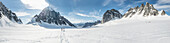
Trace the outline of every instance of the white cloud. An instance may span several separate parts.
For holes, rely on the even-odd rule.
[[[103,6],[105,6],[109,4],[111,0],[105,0],[103,4]]]
[[[103,16],[99,14],[101,14],[101,9],[99,10],[94,10],[88,13],[84,13],[82,12],[86,12],[86,11],[78,9],[79,10],[73,10],[73,12],[70,12],[67,14],[72,15],[76,15],[84,17],[91,17],[97,19],[101,19],[102,17],[100,16]]]
[[[100,12],[101,12],[101,10],[94,10],[94,11],[88,13],[82,13],[85,12],[85,11],[82,10],[74,10],[73,12],[70,12],[68,13],[69,16],[66,17],[67,19],[70,20],[72,23],[85,23],[85,22],[92,22],[93,21],[102,19],[102,15],[104,15],[102,14],[102,15],[100,15],[101,13]],[[84,17],[87,17],[87,18],[84,18]],[[92,19],[93,17],[94,19]],[[68,17],[68,18],[67,17]],[[82,17],[83,17],[83,18]]]
[[[97,19],[101,18],[101,17],[93,15],[90,14],[90,15],[79,13],[74,13],[77,15],[85,17],[92,17]]]
[[[95,11],[93,12],[89,12],[88,14],[84,14],[76,12],[74,13],[77,15],[85,17],[92,17],[97,19],[101,19],[101,17],[97,15],[99,15],[99,12]],[[101,11],[100,9],[99,11]]]
[[[169,6],[170,2],[169,0],[158,0],[156,4],[153,4],[153,6],[157,9],[162,10],[166,10],[166,11],[170,10],[170,4]]]
[[[89,22],[93,22],[93,20],[87,20],[79,19],[71,18],[69,19],[71,23],[84,23]]]
[[[31,14],[24,12],[15,12],[17,16],[24,16],[31,15]]]
[[[100,10],[96,11],[98,10],[94,10],[93,12],[89,12],[89,15],[96,18],[97,19],[101,19],[102,17],[100,16],[104,15],[99,12],[101,12],[101,8]]]
[[[170,3],[170,1],[168,0],[158,0],[157,3],[158,4],[163,4]]]
[[[138,0],[140,1],[136,1],[132,4],[137,4],[142,3],[149,2],[149,0]]]
[[[115,2],[120,4],[118,4],[119,6],[123,5],[126,0],[112,0]],[[102,5],[105,6],[109,4],[109,3],[113,1],[111,0],[105,0]]]
[[[41,10],[50,5],[44,0],[21,0],[22,3],[25,4],[28,9],[37,9]]]
[[[85,23],[85,22],[90,22],[94,20],[86,20],[84,18],[81,18],[81,17],[80,18],[74,15],[77,15],[78,14],[78,16],[83,16],[83,17],[87,17],[87,15],[84,14],[78,13],[77,12],[69,12],[68,14],[70,15],[66,17],[71,23]],[[89,17],[89,16],[88,17]]]
[[[119,6],[123,5],[126,0],[112,0],[114,1],[120,4],[118,4]]]
[[[154,7],[158,9],[163,9],[170,8],[170,5],[162,5],[154,4]]]
[[[76,13],[77,15],[86,17],[90,17],[91,16],[85,15],[87,14]]]
[[[118,10],[121,14],[125,14],[126,11],[124,9],[120,9]]]

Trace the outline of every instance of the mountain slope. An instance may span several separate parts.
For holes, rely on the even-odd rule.
[[[133,18],[129,19],[130,18],[125,18],[116,20],[112,20],[103,24],[96,25],[98,26],[94,28],[78,29],[66,29],[63,31],[60,30],[62,29],[45,29],[40,27],[30,26],[25,26],[23,25],[15,27],[3,27],[5,28],[0,27],[0,43],[170,43],[170,25],[170,17],[164,16],[158,16],[149,18],[145,17],[140,19]],[[14,28],[16,29],[13,29]]]
[[[147,1],[145,6],[143,3],[139,8],[138,6],[134,8],[131,8],[127,11],[129,12],[126,12],[123,16],[123,18],[129,18],[137,16],[145,17],[150,16],[162,16],[166,15],[167,17],[167,15],[163,9],[161,12],[157,12],[159,11],[155,9],[151,3],[150,5]]]
[[[10,25],[11,22],[14,23],[22,24],[22,21],[17,17],[15,13],[12,12],[12,11],[5,7],[6,6],[2,4],[4,3],[0,2],[0,21],[1,21],[0,25],[3,26],[3,24],[7,24]],[[6,25],[4,25],[4,26],[5,26]]]
[[[68,25],[69,26],[76,27],[76,26],[72,24],[72,23],[62,16],[61,16],[59,12],[55,12],[52,8],[48,7],[44,9],[43,9],[41,13],[39,15],[35,15],[32,19],[28,24],[35,24],[36,23],[41,24],[45,23],[50,24],[55,24],[57,26]]]

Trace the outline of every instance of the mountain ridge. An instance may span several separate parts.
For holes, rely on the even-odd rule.
[[[57,12],[50,7],[46,7],[46,9],[45,7],[39,15],[35,15],[30,22],[27,23],[30,24],[36,23],[36,22],[41,24],[43,22],[51,24],[62,25],[68,25],[73,27],[77,27],[68,20],[62,16],[61,16],[59,12]]]
[[[148,3],[147,1],[146,4],[147,5],[141,4],[141,6],[140,7],[136,6],[138,7],[130,8],[123,16],[123,18],[130,18],[135,16],[133,15],[136,15],[145,17],[150,16],[162,16],[167,15],[163,9],[163,12],[158,13],[160,12],[156,9],[155,9],[153,5]]]
[[[11,21],[15,23],[15,22],[19,24],[22,24],[22,22],[20,18],[18,18],[16,14],[10,10],[1,2],[0,3],[0,19],[4,16],[5,16]]]

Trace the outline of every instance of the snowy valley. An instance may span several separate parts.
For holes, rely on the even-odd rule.
[[[82,28],[76,28],[80,26],[78,26],[72,23],[68,20],[62,16],[61,16],[59,12],[55,12],[55,11],[48,7],[44,9],[43,10],[39,15],[35,15],[32,19],[28,24],[22,24],[22,21],[16,16],[12,16],[15,14],[6,12],[8,11],[12,12],[6,8],[5,7],[2,3],[1,1],[0,3],[0,43],[170,43],[170,20],[170,16],[167,15],[164,10],[160,11],[156,10],[151,4],[147,3],[144,6],[142,3],[141,7],[137,7],[129,9],[128,12],[123,15],[118,11],[114,9],[109,10],[104,13],[102,20],[97,21],[95,22],[83,24],[86,28],[80,27]],[[12,19],[9,18],[11,17]]]
[[[170,37],[170,31],[169,33],[170,27],[170,17],[168,16],[163,16],[158,17],[152,17],[148,18],[128,19],[122,19],[110,21],[104,24],[100,24],[95,27],[91,28],[79,29],[65,29],[65,31],[61,31],[61,29],[48,29],[37,26],[27,25],[20,25],[12,27],[1,27],[0,34],[0,43],[169,43]]]

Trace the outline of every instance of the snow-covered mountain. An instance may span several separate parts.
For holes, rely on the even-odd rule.
[[[2,4],[4,3],[0,2],[0,26],[4,26],[8,24],[9,26],[11,22],[12,23],[15,23],[22,24],[22,21],[17,17],[15,13],[12,12],[12,11],[5,7],[6,6]]]
[[[46,9],[45,7],[39,15],[35,15],[30,22],[27,23],[30,24],[37,24],[43,26],[47,25],[47,24],[51,26],[51,23],[53,25],[60,26],[58,27],[63,26],[67,26],[76,27],[76,26],[72,24],[72,23],[62,16],[61,16],[59,12],[57,12],[50,7],[46,7]]]
[[[102,23],[104,23],[114,19],[115,21],[115,19],[119,19],[122,18],[122,14],[117,10],[113,9],[109,10],[107,10],[104,14],[102,19]]]
[[[166,14],[163,10],[159,12],[155,9],[153,9],[153,7],[150,7],[144,8],[144,5],[142,3],[143,8],[131,8],[124,16],[124,18],[122,18],[122,15],[116,10],[110,10],[105,13],[102,20],[104,24],[100,24],[96,25],[97,26],[93,28],[89,28],[83,29],[85,28],[79,29],[74,28],[72,29],[52,29],[41,27],[43,25],[48,27],[53,26],[64,26],[62,25],[68,26],[66,25],[75,27],[74,25],[65,18],[62,16],[61,16],[59,12],[55,12],[53,9],[48,7],[43,10],[39,15],[35,15],[32,19],[28,24],[29,25],[21,24],[18,25],[14,24],[17,26],[4,27],[0,27],[0,43],[170,43],[170,16],[166,16]],[[16,14],[10,14],[9,12],[11,12],[10,10],[5,10],[1,8],[2,4],[0,4],[0,25],[4,25],[13,24],[15,17],[11,16]],[[102,21],[96,21],[98,22],[91,23],[87,23],[84,25],[83,26],[87,27],[93,25],[97,24],[95,23],[99,23]],[[36,24],[40,25],[41,26],[37,26]],[[145,5],[145,6],[148,5],[148,3]],[[137,17],[138,18],[133,18],[133,17]],[[122,19],[117,19],[117,18],[121,18]],[[116,19],[117,20],[112,20],[112,19]],[[31,24],[35,24],[35,25],[31,25]],[[12,20],[9,19],[12,18]],[[149,4],[151,6],[153,5],[151,5]],[[8,12],[6,11],[10,11]],[[142,17],[139,17],[140,16]]]
[[[131,8],[127,11],[129,12],[126,12],[123,16],[123,18],[127,18],[136,17],[140,17],[138,16],[142,17],[153,16],[167,16],[167,15],[164,10],[160,11],[160,12],[156,9],[155,9],[153,5],[148,3],[147,1],[145,6],[143,3],[139,8],[138,6],[134,8]]]
[[[95,21],[93,22],[89,22],[81,24],[82,25],[84,26],[81,26],[82,28],[91,27],[101,23],[109,22],[108,21],[122,18],[122,14],[117,10],[113,9],[110,10],[107,10],[103,15],[103,16],[102,20]]]
[[[103,16],[102,20],[99,20],[97,21],[84,23],[83,27],[82,25],[82,28],[91,27],[96,25],[102,23],[102,24],[111,20],[119,19],[122,18],[122,14],[117,10],[113,9],[109,10],[107,10],[103,15]]]

